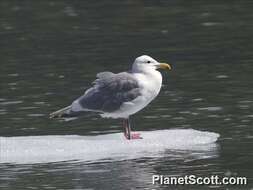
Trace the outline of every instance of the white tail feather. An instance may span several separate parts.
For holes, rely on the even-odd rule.
[[[65,107],[61,109],[54,112],[50,113],[50,116],[48,117],[53,118],[60,118],[65,115],[69,114],[71,110],[71,106],[66,106],[68,107]]]

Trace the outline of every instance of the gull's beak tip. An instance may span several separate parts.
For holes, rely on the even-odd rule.
[[[166,63],[160,63],[159,66],[159,68],[163,69],[170,70],[172,69],[171,65]]]

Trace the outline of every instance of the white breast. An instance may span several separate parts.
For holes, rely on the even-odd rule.
[[[138,73],[136,74],[135,75],[139,83],[139,85],[143,90],[143,95],[147,97],[148,98],[152,98],[152,99],[156,97],[160,91],[162,83],[162,78],[161,73],[155,70],[152,71],[154,72],[151,72],[143,74]]]

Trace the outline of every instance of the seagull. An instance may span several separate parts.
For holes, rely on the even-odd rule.
[[[57,118],[76,117],[83,113],[88,111],[97,113],[104,118],[123,119],[124,135],[128,140],[133,139],[141,139],[140,133],[131,133],[130,116],[131,116],[144,108],[159,94],[162,84],[162,74],[156,69],[162,69],[171,70],[171,66],[166,63],[160,63],[151,57],[146,55],[141,56],[136,58],[130,71],[117,73],[117,74],[107,71],[98,73],[92,87],[86,90],[84,94],[75,100],[74,100],[72,104],[50,114],[50,118]]]

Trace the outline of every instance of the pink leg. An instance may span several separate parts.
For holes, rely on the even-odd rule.
[[[125,138],[129,140],[130,140],[130,136],[129,131],[127,124],[127,122],[124,118],[123,120],[124,134]]]
[[[134,139],[142,139],[142,136],[141,138],[140,133],[131,133],[131,129],[129,119],[124,119],[123,122],[124,132],[124,136],[127,137],[125,138],[129,140]]]

